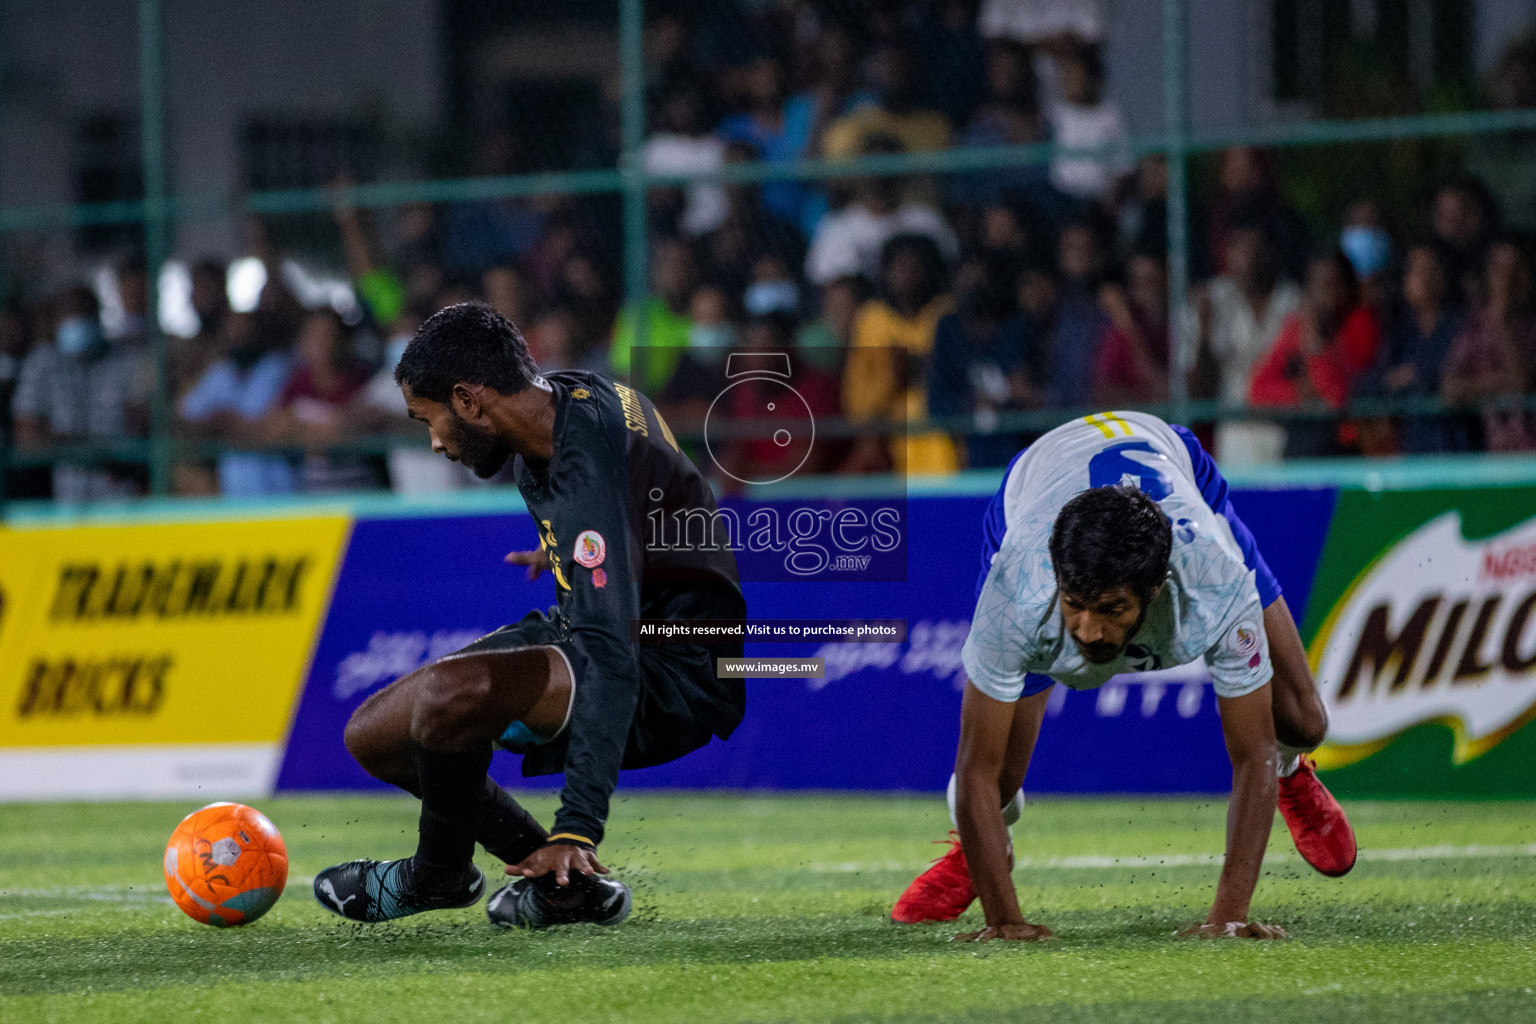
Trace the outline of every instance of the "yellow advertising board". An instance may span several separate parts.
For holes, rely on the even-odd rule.
[[[141,786],[130,780],[100,780],[108,791],[151,794],[168,788],[148,776],[188,774],[188,787],[200,788],[193,775],[271,775],[329,599],[351,520],[343,516],[312,518],[0,530],[0,775],[29,775],[31,790],[55,777],[118,771],[141,776]],[[42,789],[58,793],[91,791],[90,779],[60,779]],[[257,781],[244,777],[233,788],[250,789]],[[0,798],[12,787],[0,781]]]

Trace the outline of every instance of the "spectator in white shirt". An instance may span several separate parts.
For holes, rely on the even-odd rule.
[[[1027,45],[1049,44],[1065,38],[1075,42],[1097,43],[1104,38],[1105,22],[1100,0],[983,0],[977,21],[982,34],[989,38],[1011,38]]]
[[[1097,50],[1090,47],[1075,47],[1059,59],[1061,98],[1048,107],[1053,139],[1058,146],[1071,148],[1109,147],[1097,156],[1059,154],[1052,159],[1050,170],[1051,181],[1056,190],[1082,203],[1101,203],[1111,200],[1118,184],[1133,169],[1127,124],[1117,103],[1104,96],[1104,70]]]
[[[662,99],[658,116],[660,129],[647,140],[642,151],[642,162],[647,173],[674,174],[716,171],[724,164],[725,143],[705,129],[704,98],[698,87],[690,83],[679,83]],[[651,190],[652,204],[670,213],[682,199],[675,226],[689,237],[701,236],[720,226],[727,216],[728,206],[724,189],[718,184],[689,184],[685,189],[667,188]]]
[[[879,273],[881,251],[886,241],[899,234],[918,234],[932,238],[947,261],[953,262],[959,254],[958,240],[942,213],[932,206],[903,197],[900,178],[872,177],[861,180],[856,197],[847,207],[825,216],[816,229],[806,260],[806,278],[818,285],[825,285],[837,279],[855,274],[874,281]],[[863,152],[868,154],[901,152],[899,143],[888,136],[874,135],[867,140]]]
[[[17,445],[32,446],[83,441],[118,442],[147,434],[149,401],[153,386],[153,366],[144,347],[131,338],[107,341],[102,330],[99,301],[90,289],[79,285],[66,291],[56,302],[52,343],[35,346],[22,361],[12,402]],[[65,501],[89,501],[119,498],[143,492],[143,470],[127,467],[101,467],[60,461],[53,468],[54,499]]]
[[[1295,282],[1282,279],[1270,225],[1262,219],[1235,222],[1228,230],[1224,258],[1226,273],[1209,281],[1197,298],[1194,314],[1190,319],[1196,353],[1190,381],[1190,395],[1196,398],[1216,398],[1225,405],[1242,406],[1246,401],[1253,375],[1262,358],[1272,349],[1284,323],[1300,306],[1303,292]],[[1215,451],[1224,463],[1266,463],[1279,459],[1285,439],[1283,428],[1271,423],[1226,421],[1217,426]]]

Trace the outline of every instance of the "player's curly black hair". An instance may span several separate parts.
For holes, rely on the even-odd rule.
[[[1128,587],[1145,605],[1166,579],[1172,543],[1171,524],[1156,501],[1130,483],[1091,488],[1070,499],[1057,515],[1048,545],[1059,587],[1074,598],[1090,601],[1120,586]]]
[[[519,393],[540,375],[519,328],[486,303],[474,301],[449,306],[428,317],[408,344],[394,372],[396,383],[409,386],[412,394],[438,402],[447,402],[455,384],[463,383],[487,386],[506,395]]]

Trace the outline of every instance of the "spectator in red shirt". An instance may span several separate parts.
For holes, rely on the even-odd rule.
[[[305,457],[299,473],[299,490],[309,492],[363,489],[381,485],[380,473],[372,462],[353,456],[325,454],[324,448],[341,438],[348,423],[348,407],[367,385],[370,375],[367,367],[353,356],[350,332],[335,311],[324,309],[310,312],[304,317],[296,343],[297,365],[266,425],[269,439],[303,445],[311,451]]]
[[[1283,324],[1274,346],[1257,369],[1249,393],[1249,401],[1254,406],[1287,407],[1324,406],[1338,410],[1344,406],[1355,378],[1374,363],[1380,340],[1380,326],[1374,311],[1361,303],[1359,284],[1350,262],[1336,249],[1313,258],[1308,268],[1304,305]],[[1311,457],[1334,453],[1353,444],[1354,432],[1351,425],[1303,421],[1290,424],[1285,449],[1286,458]]]

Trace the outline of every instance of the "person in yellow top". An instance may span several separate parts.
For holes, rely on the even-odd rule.
[[[864,153],[866,139],[876,134],[896,138],[905,152],[920,152],[947,149],[952,143],[952,130],[949,122],[940,111],[922,105],[919,97],[916,60],[909,43],[893,40],[879,45],[869,58],[870,80],[876,94],[875,101],[859,105],[827,126],[822,138],[822,155],[831,160]]]
[[[925,235],[903,234],[891,238],[882,249],[879,297],[863,304],[857,316],[843,381],[843,409],[852,422],[883,420],[919,424],[927,419],[926,380],[938,320],[953,309],[946,264],[935,241]],[[926,432],[905,437],[869,435],[856,440],[844,471],[867,472],[889,468],[901,474],[933,475],[955,472],[960,464],[957,446],[947,434]]]

